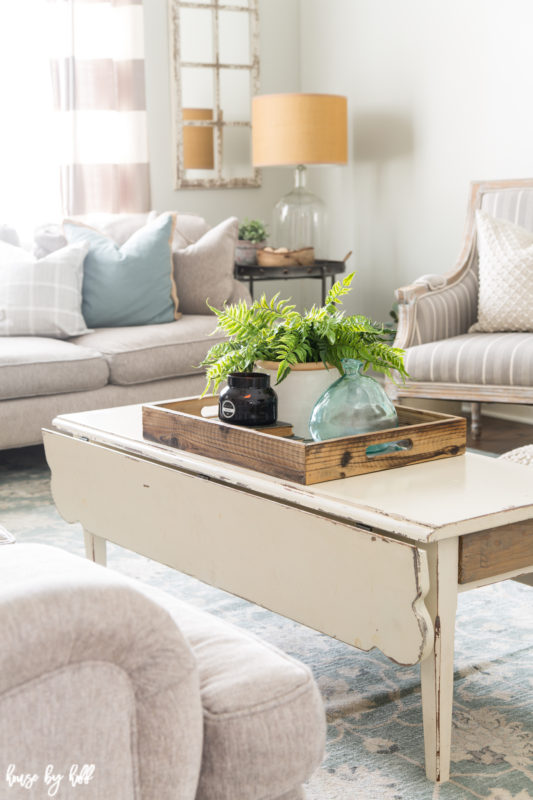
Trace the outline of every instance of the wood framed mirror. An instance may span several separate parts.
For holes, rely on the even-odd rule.
[[[251,153],[251,99],[259,90],[259,26],[258,0],[169,0],[174,138],[175,188],[228,188],[259,187],[261,183],[260,169],[253,169]]]

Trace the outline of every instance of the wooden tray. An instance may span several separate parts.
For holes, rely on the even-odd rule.
[[[401,406],[396,407],[400,423],[398,427],[377,432],[316,442],[287,438],[258,430],[221,422],[217,417],[207,418],[201,416],[202,408],[218,405],[217,395],[208,395],[203,398],[195,397],[143,405],[143,436],[151,441],[303,484],[312,484],[463,454],[466,446],[466,422],[465,418]],[[366,449],[373,444],[401,442],[406,444],[407,449],[369,456]]]

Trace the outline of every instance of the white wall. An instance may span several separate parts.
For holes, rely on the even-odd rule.
[[[358,271],[355,296],[349,308],[386,321],[395,287],[406,284],[422,273],[450,271],[460,248],[469,182],[479,178],[529,177],[533,175],[533,51],[531,45],[533,3],[526,0],[334,0],[301,0],[301,87],[303,91],[335,92],[349,96],[351,158],[347,167],[321,168],[310,172],[311,187],[327,201],[331,220],[332,257],[340,257],[351,248],[357,256],[349,262]]]
[[[167,0],[144,0],[145,28],[145,59],[147,98],[147,107],[153,207],[159,210],[175,210],[200,214],[213,224],[233,215],[240,217],[258,217],[269,221],[272,207],[287,188],[287,175],[284,169],[263,170],[262,188],[238,189],[183,189],[178,191],[174,189],[174,177],[171,105],[170,96],[170,66]],[[299,0],[260,0],[260,91],[264,93],[282,91],[298,91],[300,83],[299,17],[300,13]]]

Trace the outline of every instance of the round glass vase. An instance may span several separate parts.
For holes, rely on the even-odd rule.
[[[363,362],[355,359],[342,359],[344,375],[330,386],[320,397],[312,410],[309,427],[313,440],[318,441],[398,427],[398,418],[394,406],[381,386],[376,380],[361,373]],[[367,453],[379,453],[390,448],[389,444],[378,444],[368,448]]]

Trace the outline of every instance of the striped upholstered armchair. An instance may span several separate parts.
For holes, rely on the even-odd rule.
[[[475,437],[480,435],[480,411],[482,402],[533,404],[533,333],[508,332],[502,333],[468,333],[469,327],[477,320],[478,282],[478,256],[476,238],[475,211],[480,208],[492,216],[508,220],[533,231],[533,179],[473,183],[468,211],[464,244],[457,264],[453,271],[443,276],[425,275],[410,286],[398,289],[396,293],[399,304],[399,325],[395,345],[406,349],[406,365],[410,378],[404,385],[390,386],[391,393],[398,399],[413,397],[470,401],[472,410],[472,431]]]

